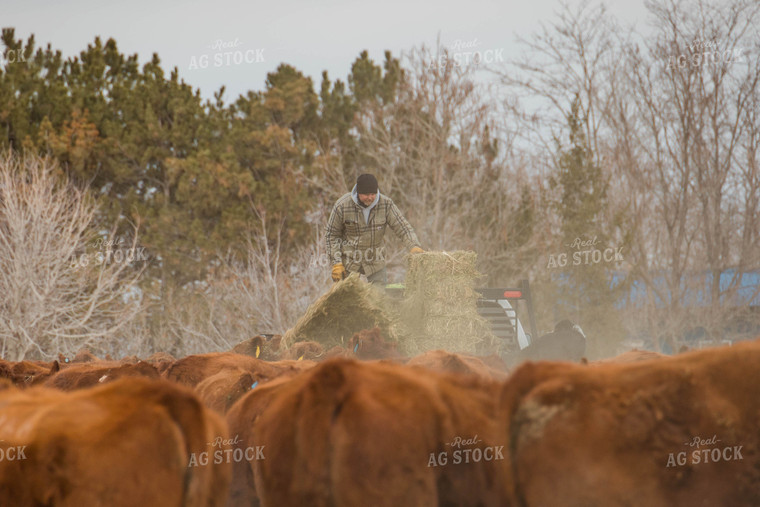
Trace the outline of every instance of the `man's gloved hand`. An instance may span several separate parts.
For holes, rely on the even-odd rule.
[[[424,253],[425,251],[421,248],[417,246],[416,246],[412,248],[410,252],[412,254]]]
[[[331,275],[334,282],[337,282],[345,278],[347,274],[344,266],[342,263],[338,263],[333,266]]]

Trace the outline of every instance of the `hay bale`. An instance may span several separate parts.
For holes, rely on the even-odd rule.
[[[378,327],[386,339],[397,342],[396,319],[390,314],[387,298],[384,291],[361,279],[357,273],[353,273],[346,279],[336,283],[322,296],[312,304],[294,326],[283,335],[282,344],[284,348],[290,348],[294,343],[304,341],[313,341],[322,345],[326,351],[335,346],[346,347],[353,334],[362,330]]]
[[[469,251],[427,252],[409,256],[401,315],[404,331],[401,335],[401,349],[407,355],[414,356],[430,350],[443,349],[448,351],[474,354],[492,348],[496,342],[490,330],[490,323],[477,313],[478,294],[473,287],[475,280],[481,276],[476,269],[476,253]]]

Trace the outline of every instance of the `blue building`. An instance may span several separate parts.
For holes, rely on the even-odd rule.
[[[720,298],[718,303],[722,306],[760,308],[760,270],[740,272],[732,268],[723,271],[719,278]],[[706,272],[689,273],[681,278],[679,287],[680,299],[680,305],[684,307],[706,307],[712,304],[711,295],[714,281],[712,273]],[[644,305],[647,300],[646,282],[635,280],[631,285],[629,293],[617,302],[616,306],[621,309],[633,305],[639,307]],[[653,283],[658,290],[655,294],[655,304],[659,309],[670,305],[672,295],[666,281],[666,271],[654,275]],[[614,272],[611,281],[611,287],[616,287],[626,279],[627,273]],[[667,301],[663,301],[657,293],[666,294]]]
[[[723,271],[718,279],[720,295],[718,305],[722,308],[730,308],[734,309],[745,308],[744,317],[734,317],[723,322],[723,332],[724,342],[729,343],[738,340],[760,336],[760,270],[740,271],[732,268]],[[692,272],[682,277],[678,288],[679,306],[692,309],[707,308],[712,305],[712,289],[715,282],[713,274],[708,272]],[[625,295],[617,300],[615,305],[618,309],[641,308],[648,302],[647,287],[646,283],[640,280],[634,280]],[[670,306],[673,297],[666,280],[667,271],[653,276],[653,283],[658,290],[653,293],[655,307],[664,309]],[[683,340],[689,347],[700,348],[714,342],[708,341],[708,333],[704,327],[697,325],[692,328],[684,331]],[[615,272],[612,277],[611,287],[615,287],[626,280],[627,273]],[[668,344],[663,344],[663,352],[672,353]]]

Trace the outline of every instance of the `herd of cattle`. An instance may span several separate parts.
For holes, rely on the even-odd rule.
[[[176,358],[160,353],[145,359],[101,360],[84,351],[71,360],[0,362],[0,506],[436,506],[760,506],[760,341],[669,356],[636,351],[602,362],[527,361],[510,371],[498,357],[476,357],[437,351],[404,359],[374,330],[357,333],[345,347],[324,351],[317,343],[302,343],[280,352],[277,337],[258,336],[226,352]]]

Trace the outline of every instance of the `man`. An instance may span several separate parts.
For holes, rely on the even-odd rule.
[[[563,319],[555,325],[554,332],[546,334],[540,337],[532,344],[522,351],[524,359],[536,361],[539,360],[562,360],[578,362],[586,355],[586,338],[585,334],[579,325],[573,323],[567,319]]]
[[[390,227],[397,237],[403,241],[412,254],[423,252],[415,232],[391,199],[379,192],[376,178],[371,174],[361,174],[351,192],[342,196],[333,207],[328,223],[326,236],[328,257],[333,264],[332,279],[336,282],[343,279],[351,272],[358,272],[366,275],[369,282],[385,286],[387,280],[384,251],[382,243],[386,227]]]

